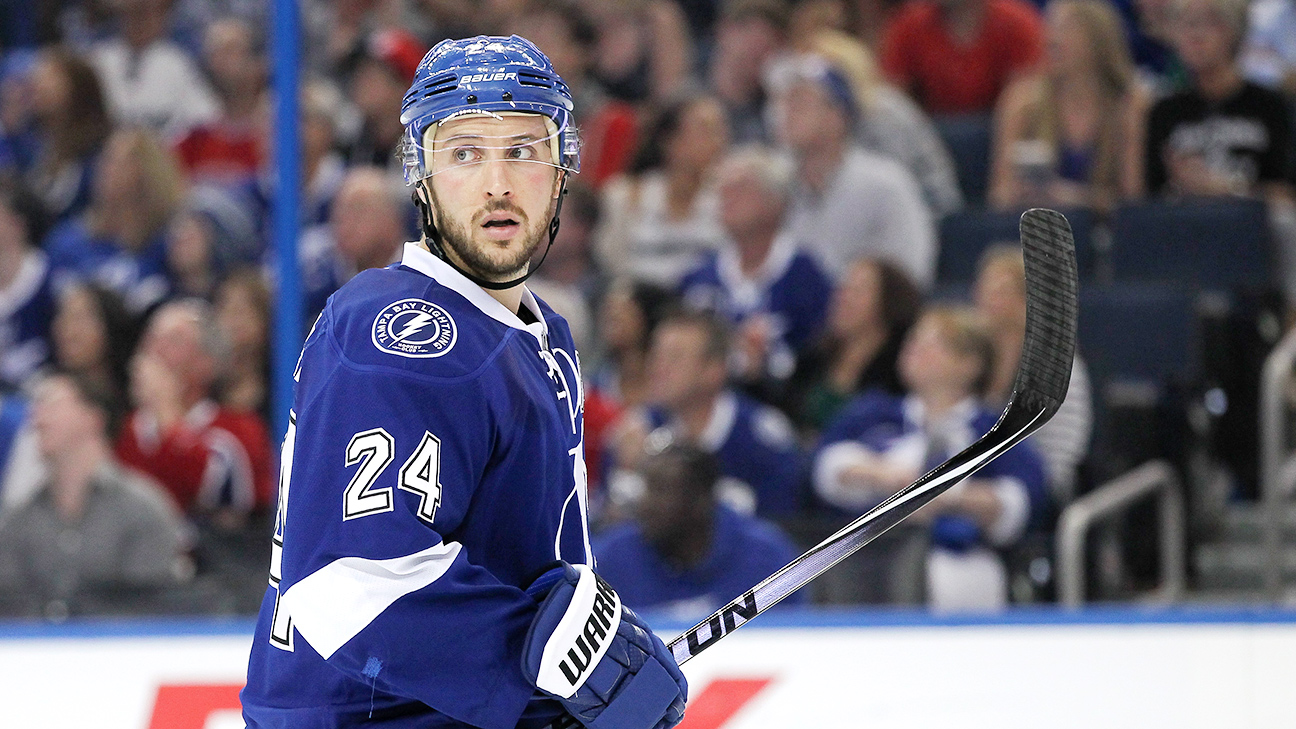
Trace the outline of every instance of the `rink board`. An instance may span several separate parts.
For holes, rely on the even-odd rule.
[[[986,618],[938,618],[918,613],[799,612],[765,616],[686,665],[693,693],[683,729],[747,729],[813,727],[1036,729],[1041,726],[1085,729],[1254,728],[1296,725],[1296,612],[1256,610],[1147,612],[1127,609],[1077,612],[1027,611]],[[0,726],[51,729],[234,729],[242,726],[236,702],[252,637],[250,622],[153,622],[48,625],[0,624]],[[670,637],[686,626],[669,624],[659,632]]]

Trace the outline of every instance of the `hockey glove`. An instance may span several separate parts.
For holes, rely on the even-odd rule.
[[[624,607],[615,591],[586,565],[571,565],[564,562],[538,578],[526,592],[542,603],[525,640],[522,665],[524,675],[543,692],[556,698],[566,710],[589,729],[668,729],[682,721],[688,684],[668,649],[635,613]]]

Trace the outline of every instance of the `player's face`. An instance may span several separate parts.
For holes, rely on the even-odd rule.
[[[430,156],[433,174],[425,183],[429,191],[435,222],[445,245],[457,263],[485,280],[505,281],[524,273],[532,254],[546,237],[560,188],[560,171],[550,164],[552,157],[547,127],[539,114],[501,117],[471,116],[440,124]]]

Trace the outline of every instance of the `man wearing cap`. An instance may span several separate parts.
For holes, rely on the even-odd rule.
[[[937,249],[935,222],[916,181],[900,163],[862,148],[851,138],[858,112],[858,101],[845,73],[817,55],[803,55],[790,58],[772,67],[768,79],[774,98],[774,114],[778,136],[794,157],[796,176],[787,226],[800,245],[817,257],[823,269],[838,276],[850,262],[863,256],[887,259],[899,266],[923,287],[929,286],[934,277]]]
[[[359,273],[330,298],[303,347],[284,446],[269,585],[255,634],[243,704],[247,727],[525,728],[581,724],[602,729],[667,729],[682,720],[687,685],[668,649],[594,572],[588,529],[580,363],[566,322],[526,288],[533,252],[554,240],[566,178],[580,167],[569,89],[540,50],[521,37],[480,37],[439,43],[420,63],[402,107],[404,168],[420,213],[423,240],[406,244],[398,264]]]

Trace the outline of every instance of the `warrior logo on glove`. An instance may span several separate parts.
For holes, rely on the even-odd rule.
[[[621,604],[619,596],[609,585],[585,565],[575,565],[580,575],[572,603],[559,625],[545,645],[537,682],[538,688],[568,699],[585,681],[591,668],[597,664],[607,650],[609,637],[615,634],[621,620]]]

